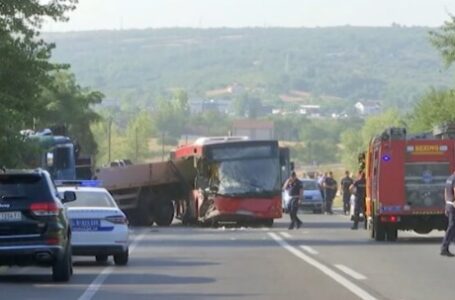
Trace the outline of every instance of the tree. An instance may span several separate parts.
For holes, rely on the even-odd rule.
[[[439,31],[430,31],[430,38],[434,46],[438,49],[442,56],[447,66],[450,66],[455,60],[455,16],[450,15],[450,20],[446,21]]]
[[[137,162],[142,161],[150,155],[149,142],[153,132],[151,113],[144,111],[137,115],[134,119],[130,121],[126,130],[126,140],[128,145],[127,152],[125,157],[132,159]]]
[[[353,128],[343,131],[340,136],[341,146],[340,157],[343,164],[348,168],[353,169],[357,169],[358,165],[358,161],[357,160],[358,154],[366,150],[369,142],[375,135],[379,134],[388,127],[406,127],[401,116],[396,109],[391,109],[379,115],[370,117],[366,119],[365,123],[361,129],[359,135],[359,130]]]
[[[156,129],[158,134],[163,134],[167,135],[173,139],[178,139],[183,132],[189,116],[188,96],[185,91],[180,90],[176,90],[170,100],[164,99],[159,99],[154,115],[154,126]]]
[[[383,132],[386,128],[393,127],[406,127],[402,117],[396,109],[390,109],[379,115],[370,117],[366,120],[365,124],[362,128],[361,133],[362,148],[365,149],[370,141],[374,136]]]
[[[455,90],[437,90],[433,88],[417,103],[410,117],[410,130],[413,132],[419,132],[431,130],[434,126],[446,123],[455,122],[455,110],[451,109],[455,106]]]
[[[41,91],[41,87],[46,85],[49,81],[48,72],[63,67],[49,62],[50,55],[53,45],[45,43],[39,36],[39,30],[44,19],[48,18],[58,21],[66,20],[65,13],[75,8],[76,0],[52,0],[44,2],[39,0],[17,1],[0,0],[0,109],[1,113],[0,126],[0,155],[4,164],[8,166],[18,165],[21,161],[21,151],[26,148],[18,131],[24,127],[32,125],[35,113],[41,109],[37,101]]]
[[[37,102],[41,105],[41,110],[36,112],[35,121],[36,126],[41,128],[45,127],[64,126],[68,131],[68,135],[77,140],[81,147],[81,151],[85,154],[95,154],[97,150],[96,141],[90,129],[90,124],[100,120],[100,116],[93,109],[94,105],[100,104],[104,96],[101,92],[95,91],[80,87],[77,83],[74,75],[65,71],[56,71],[51,74],[51,80],[43,90]]]

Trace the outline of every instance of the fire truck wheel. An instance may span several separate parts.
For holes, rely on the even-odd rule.
[[[388,228],[387,231],[386,236],[387,234],[387,241],[391,241],[393,242],[397,240],[398,234],[398,230],[395,228]]]
[[[163,201],[156,206],[154,211],[155,215],[155,221],[158,226],[168,226],[172,223],[174,216],[174,207],[172,201]]]
[[[376,241],[384,241],[386,236],[386,232],[384,226],[379,220],[375,219],[374,222],[373,227],[374,225],[374,237]]]

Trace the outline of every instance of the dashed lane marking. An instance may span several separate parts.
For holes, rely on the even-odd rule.
[[[109,267],[104,268],[100,274],[95,278],[85,291],[78,299],[79,300],[91,300],[95,295],[104,282],[110,274],[114,271],[114,267],[113,266],[109,266]],[[144,232],[134,238],[133,242],[129,247],[129,252],[132,253],[137,246],[140,241],[146,236],[147,232]]]
[[[300,248],[305,251],[309,253],[310,254],[314,255],[318,255],[320,253],[313,248],[308,246],[301,245]]]
[[[357,272],[346,266],[339,264],[335,264],[334,266],[340,270],[353,278],[357,280],[363,280],[367,279],[367,277]]]
[[[357,285],[328,267],[309,256],[303,253],[303,252],[292,246],[275,233],[269,232],[269,236],[273,239],[282,247],[297,257],[301,259],[310,265],[316,268],[334,280],[357,296],[363,300],[378,300],[376,298],[366,291]]]

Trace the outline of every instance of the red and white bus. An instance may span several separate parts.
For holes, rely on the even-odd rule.
[[[190,189],[189,201],[182,202],[177,208],[177,215],[185,222],[195,221],[215,226],[220,223],[233,222],[240,224],[247,223],[261,223],[271,227],[275,218],[280,218],[282,214],[281,203],[281,180],[280,149],[276,140],[253,141],[243,137],[212,137],[210,138],[199,138],[194,143],[179,147],[172,155],[172,159],[185,178],[193,178],[195,182],[188,182]]]

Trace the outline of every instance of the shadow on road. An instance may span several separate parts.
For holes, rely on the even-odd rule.
[[[216,282],[215,278],[190,276],[175,276],[159,274],[145,274],[123,273],[111,273],[109,276],[109,284],[122,285],[147,285],[170,284],[168,285],[177,284],[204,284]],[[54,284],[59,285],[58,283],[54,283],[50,275],[42,274],[9,274],[5,275],[0,275],[0,283],[19,284]],[[67,283],[64,284],[67,286],[76,285],[80,286],[83,283],[90,283],[96,276],[96,274],[78,274],[76,269],[75,272],[71,280]]]
[[[153,293],[141,292],[136,290],[134,293],[134,299],[155,299],[178,300],[184,299],[187,300],[212,299],[250,299],[253,297],[257,298],[258,294],[251,294],[229,293],[190,293],[192,292],[184,293],[171,292],[167,293]],[[130,291],[119,291],[111,292],[103,291],[103,297],[107,299],[125,299],[132,294]]]
[[[43,274],[6,274],[4,275],[0,275],[0,283],[4,283],[25,284],[35,283],[38,284],[44,284],[55,283],[52,281],[52,277],[51,275]]]
[[[189,267],[206,266],[219,265],[219,263],[204,261],[198,261],[172,257],[173,258],[158,257],[160,258],[144,257],[131,257],[129,264],[130,266],[157,267]],[[94,259],[87,258],[87,260],[82,259],[77,261],[73,262],[73,266],[78,267],[92,267],[115,266],[111,258],[105,263],[99,263],[93,260]]]

